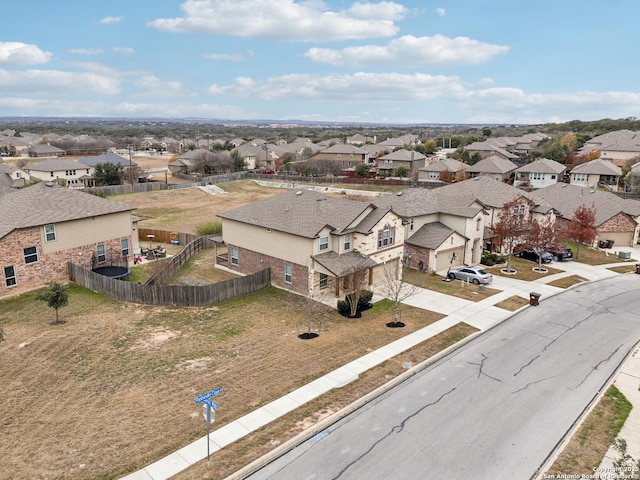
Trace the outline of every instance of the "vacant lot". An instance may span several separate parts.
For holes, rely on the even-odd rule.
[[[7,339],[0,344],[0,382],[4,396],[0,406],[0,459],[0,478],[94,479],[112,478],[141,467],[203,435],[204,427],[200,407],[193,404],[195,396],[219,386],[223,388],[216,424],[218,428],[264,404],[368,352],[441,318],[438,314],[403,306],[402,319],[408,326],[402,330],[384,327],[391,318],[391,303],[384,301],[363,313],[362,319],[348,320],[322,304],[314,304],[309,317],[304,298],[273,288],[210,308],[151,307],[120,303],[78,287],[70,288],[70,305],[59,312],[64,325],[50,325],[55,313],[34,299],[34,292],[0,303],[0,323]],[[320,336],[313,340],[299,340],[298,334],[306,330],[309,319]],[[399,365],[424,359],[409,353],[395,362]]]

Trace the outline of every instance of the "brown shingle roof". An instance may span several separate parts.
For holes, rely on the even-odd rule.
[[[16,229],[74,220],[133,210],[133,208],[122,203],[102,198],[76,190],[61,187],[55,184],[43,182],[0,196],[0,239]]]
[[[355,251],[351,251],[340,255],[335,252],[332,251],[313,256],[313,259],[337,277],[341,277],[349,273],[359,270],[375,267],[378,264],[370,258]]]
[[[424,225],[413,234],[412,236],[405,240],[405,243],[412,245],[429,249],[436,249],[451,236],[455,231],[439,222],[432,222]]]

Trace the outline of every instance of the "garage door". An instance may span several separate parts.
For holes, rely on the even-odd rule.
[[[627,247],[632,246],[633,232],[600,232],[598,238],[600,240],[614,240],[614,244],[613,247]]]
[[[450,265],[451,256],[454,252],[456,257],[453,261],[451,265],[456,266],[462,265],[462,261],[464,256],[464,247],[459,249],[446,251],[442,252],[438,252],[436,262],[436,271],[440,271],[448,269]]]

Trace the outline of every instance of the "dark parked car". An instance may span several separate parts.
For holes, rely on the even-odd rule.
[[[463,266],[449,269],[447,277],[450,279],[466,280],[477,285],[491,283],[493,276],[480,267],[478,266]]]
[[[553,261],[567,261],[573,259],[573,254],[572,250],[568,247],[562,246],[557,246],[555,247],[550,247],[546,249],[549,253],[551,253],[553,257]]]
[[[518,252],[518,256],[522,258],[540,263],[549,263],[553,260],[553,256],[551,253],[535,248],[529,249],[524,249]]]

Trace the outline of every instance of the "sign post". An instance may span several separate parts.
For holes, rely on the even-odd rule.
[[[210,469],[210,441],[209,443],[210,427],[215,420],[215,411],[219,408],[219,404],[209,399],[220,395],[222,392],[220,387],[211,391],[196,397],[195,402],[196,405],[203,404],[203,415],[207,424],[207,468]]]

